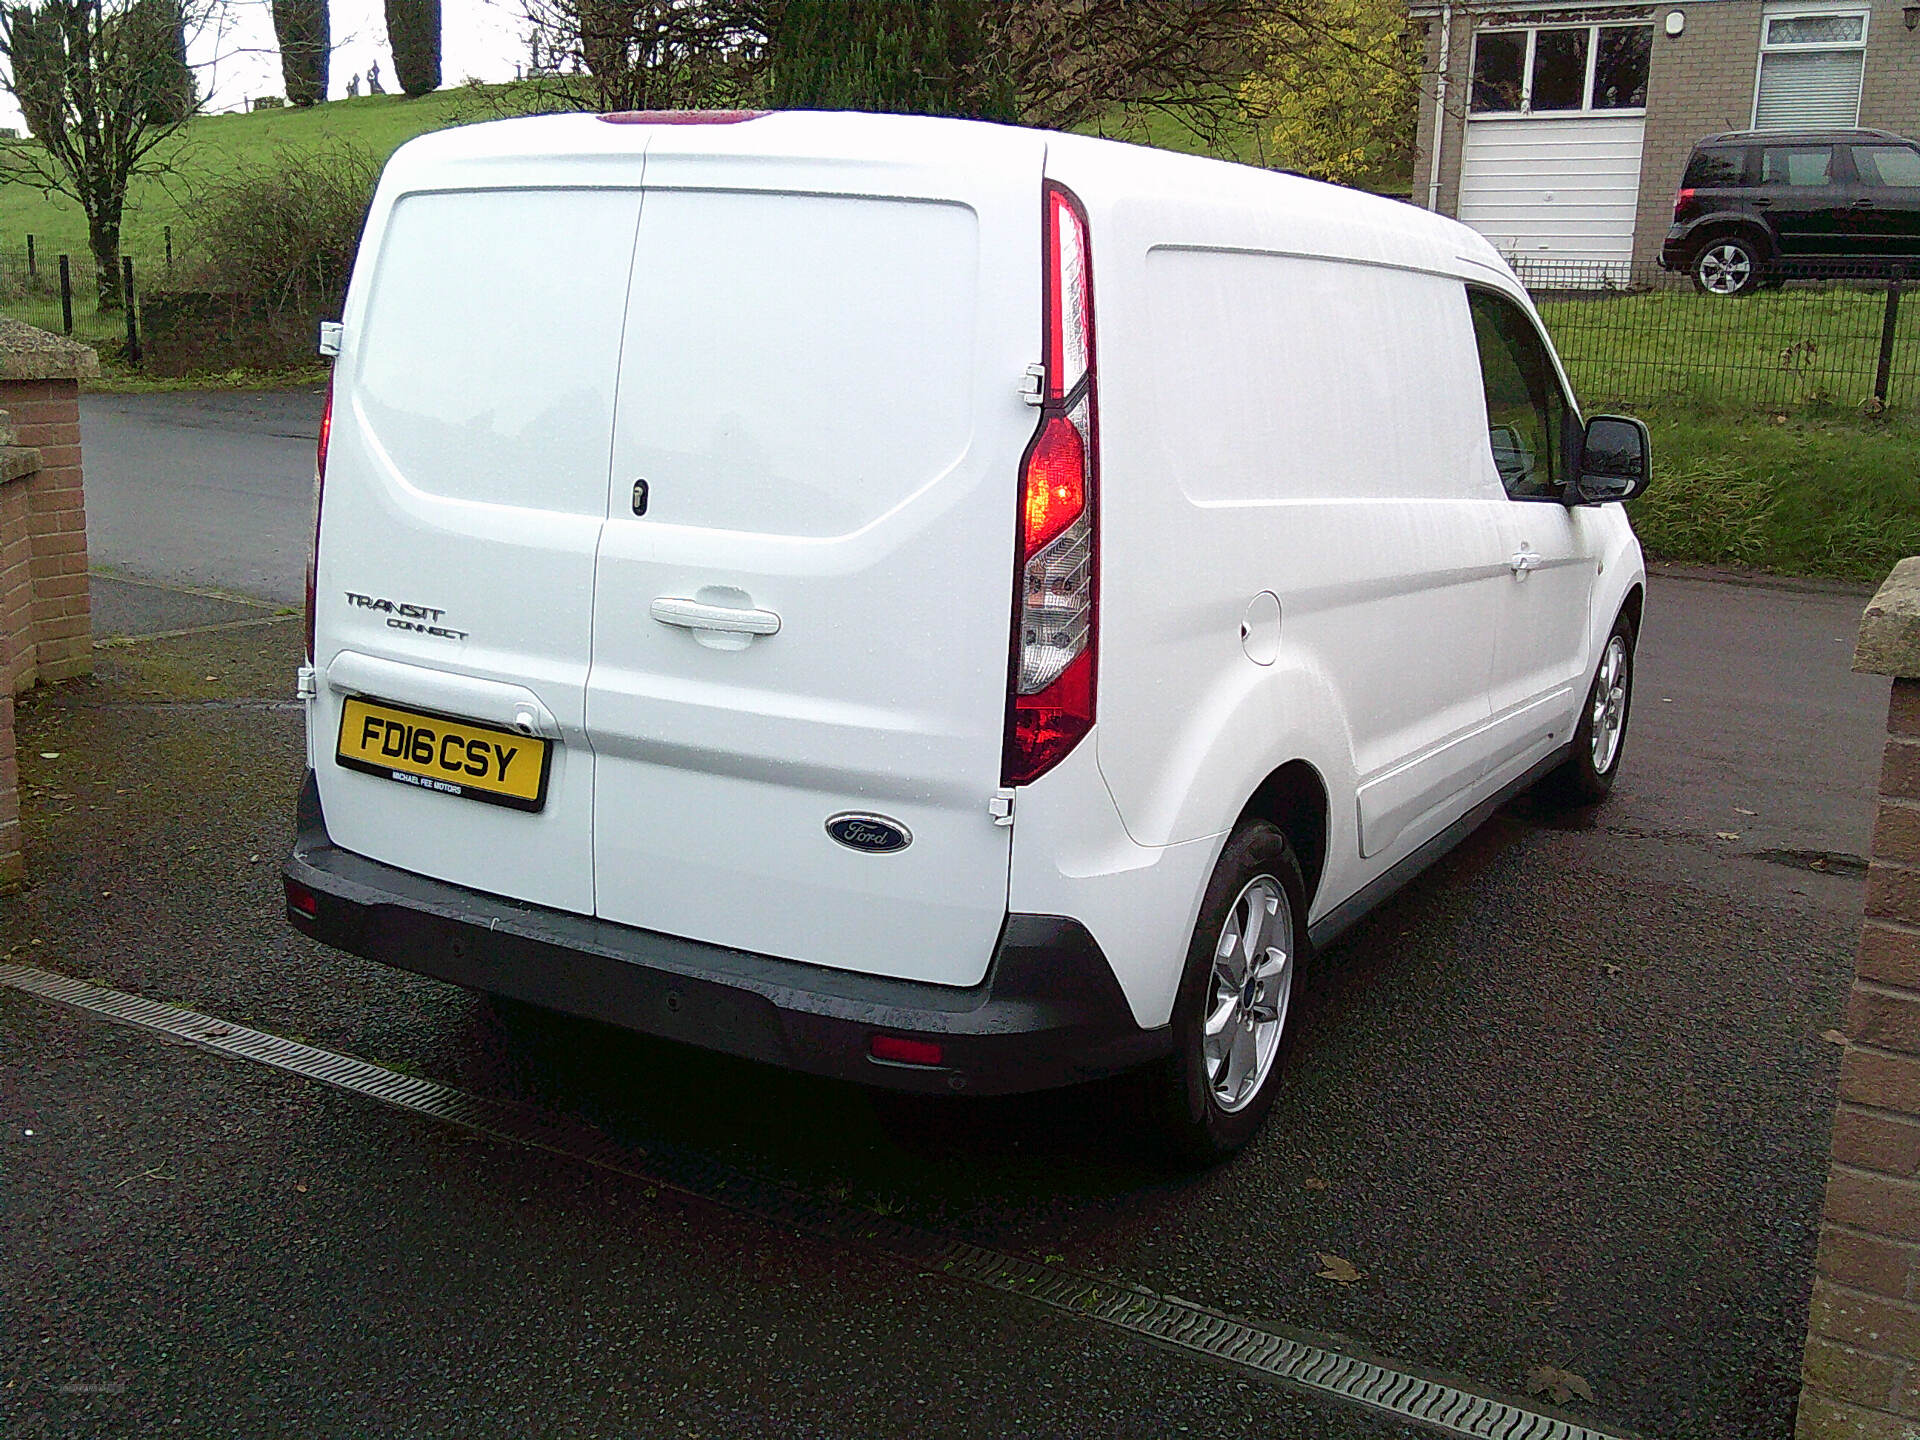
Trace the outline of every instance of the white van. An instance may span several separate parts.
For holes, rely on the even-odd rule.
[[[394,155],[379,186],[345,306],[323,439],[306,697],[309,771],[285,881],[291,923],[342,949],[475,988],[780,1065],[908,1090],[981,1094],[1052,1086],[1153,1063],[1174,1140],[1204,1158],[1243,1144],[1269,1106],[1296,965],[1458,840],[1500,802],[1545,776],[1585,801],[1604,795],[1619,763],[1645,570],[1621,505],[1647,482],[1645,427],[1580,415],[1524,289],[1481,236],[1412,207],[1284,175],[1070,135],[926,118],[817,113],[564,116],[478,125],[418,138]]]

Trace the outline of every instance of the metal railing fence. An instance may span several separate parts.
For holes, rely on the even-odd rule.
[[[1653,266],[1605,262],[1544,262],[1516,261],[1515,270],[1532,295],[1580,396],[1587,405],[1681,403],[1780,409],[1829,406],[1873,412],[1920,405],[1920,296],[1901,297],[1918,283],[1878,270],[1828,268],[1819,278],[1786,280],[1734,297],[1699,292],[1688,278]]]

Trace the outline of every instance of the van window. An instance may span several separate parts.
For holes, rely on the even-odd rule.
[[[1508,496],[1517,499],[1561,499],[1569,407],[1541,340],[1525,313],[1508,298],[1472,289],[1469,294],[1483,382],[1489,438],[1495,463]]]
[[[417,194],[401,198],[387,222],[364,321],[354,400],[402,483],[434,495],[586,515],[606,514],[613,379],[617,371],[622,311],[639,209],[638,191],[497,190]]]

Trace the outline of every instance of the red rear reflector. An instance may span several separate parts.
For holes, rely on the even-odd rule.
[[[286,902],[290,909],[310,919],[317,919],[318,903],[317,896],[309,890],[288,879],[285,883]]]
[[[597,118],[607,123],[618,124],[670,125],[714,124],[733,124],[761,117],[771,112],[761,110],[659,110],[645,111],[612,112],[600,114]]]
[[[876,1035],[871,1040],[870,1050],[873,1058],[898,1063],[928,1066],[939,1066],[943,1064],[943,1048],[940,1044],[894,1036]]]

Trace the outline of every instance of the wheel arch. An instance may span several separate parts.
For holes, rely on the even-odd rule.
[[[1310,910],[1325,869],[1330,821],[1328,789],[1320,773],[1305,759],[1293,759],[1269,772],[1243,806],[1234,827],[1258,819],[1274,824],[1286,836],[1300,865],[1307,904]]]
[[[1746,239],[1757,243],[1762,263],[1769,263],[1778,255],[1778,246],[1774,236],[1765,224],[1748,216],[1725,215],[1701,220],[1689,234],[1686,243],[1687,267],[1691,270],[1702,249],[1717,239],[1733,237]]]
[[[1621,615],[1631,619],[1636,639],[1641,629],[1644,610],[1645,586],[1637,581],[1628,591],[1616,613],[1616,621]]]

